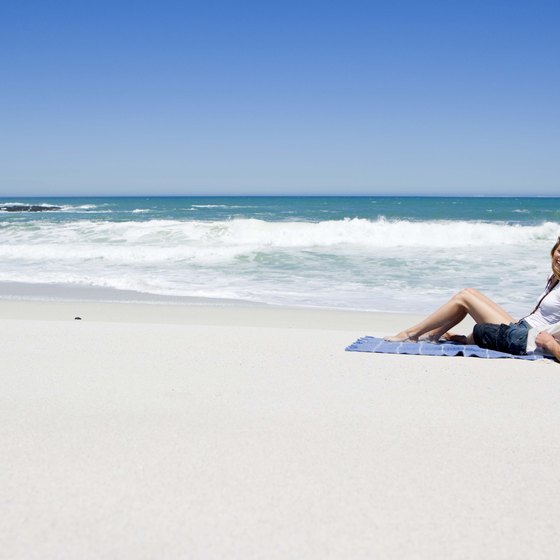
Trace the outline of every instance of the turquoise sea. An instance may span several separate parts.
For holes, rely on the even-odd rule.
[[[0,198],[0,297],[15,297],[10,288],[13,283],[111,288],[161,295],[243,300],[270,304],[425,313],[434,308],[459,289],[468,285],[481,289],[517,316],[528,312],[544,286],[550,267],[548,251],[560,233],[560,198],[333,197],[169,197],[43,198]],[[24,211],[29,206],[38,211]]]

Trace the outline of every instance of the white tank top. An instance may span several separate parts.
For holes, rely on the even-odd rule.
[[[537,310],[523,319],[532,327],[540,328],[548,326],[554,323],[560,322],[560,283],[557,283],[556,285],[542,300]],[[541,299],[546,292],[546,289],[540,297]]]

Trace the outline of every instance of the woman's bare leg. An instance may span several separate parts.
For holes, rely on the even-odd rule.
[[[471,292],[476,297],[484,302],[491,308],[495,310],[503,319],[499,322],[504,322],[508,323],[516,320],[508,314],[504,309],[484,294],[473,288],[467,288],[463,291]],[[448,330],[457,324],[452,321],[447,326],[445,325],[424,333],[422,337],[424,339],[436,341],[446,334],[449,335],[448,340],[453,340],[453,338],[467,338],[462,335],[457,335],[454,333],[447,333]],[[487,320],[478,322],[492,322]],[[455,295],[458,296],[461,292]]]
[[[422,334],[429,333],[430,338],[437,339],[464,319],[468,313],[476,323],[508,323],[516,321],[503,308],[473,288],[467,288],[454,295],[449,301],[428,317],[416,325],[404,330],[392,337],[386,339],[395,341],[404,340],[416,341]]]
[[[465,344],[474,344],[474,339],[472,333],[468,335],[460,335],[455,333],[449,332],[449,329],[456,325],[450,324],[448,327],[439,329],[431,333],[430,340],[438,340],[443,337],[446,340],[459,342]],[[500,306],[478,290],[471,288],[466,289],[474,294],[499,314],[501,318],[500,323],[508,323],[515,322],[515,319]],[[495,322],[488,320],[476,321],[477,322]]]

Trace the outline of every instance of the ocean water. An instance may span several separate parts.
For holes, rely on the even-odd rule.
[[[0,297],[11,297],[8,283],[51,284],[113,288],[160,295],[232,299],[283,305],[423,313],[433,309],[462,287],[471,286],[481,289],[516,316],[528,313],[544,286],[550,267],[549,251],[560,232],[560,198],[339,197],[116,197],[112,198],[0,198]],[[61,209],[38,212],[7,211],[15,205],[57,206]]]

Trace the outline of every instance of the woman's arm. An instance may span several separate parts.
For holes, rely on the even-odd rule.
[[[560,344],[550,333],[546,332],[541,332],[536,336],[535,342],[537,346],[542,348],[554,356],[556,360],[560,361]]]

